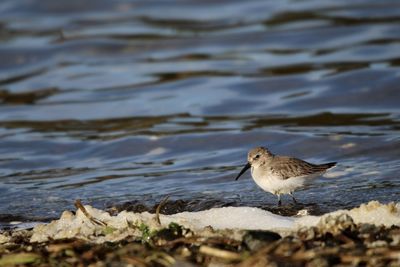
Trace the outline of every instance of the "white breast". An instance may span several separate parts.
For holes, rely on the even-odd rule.
[[[264,190],[273,194],[288,194],[292,192],[296,189],[303,186],[307,180],[317,176],[320,174],[313,174],[315,175],[293,177],[288,179],[283,179],[263,169],[260,172],[260,168],[251,168],[252,177],[256,184]]]

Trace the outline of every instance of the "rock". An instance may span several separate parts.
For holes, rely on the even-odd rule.
[[[277,240],[281,239],[281,236],[277,233],[270,231],[249,231],[243,236],[243,241],[250,250],[257,250],[262,247],[268,244]]]

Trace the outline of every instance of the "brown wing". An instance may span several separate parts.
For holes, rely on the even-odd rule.
[[[276,156],[273,161],[271,165],[272,166],[272,171],[283,179],[287,179],[291,177],[301,176],[314,174],[321,173],[332,167],[336,165],[336,162],[334,162],[318,165],[309,163],[300,159],[282,156]]]

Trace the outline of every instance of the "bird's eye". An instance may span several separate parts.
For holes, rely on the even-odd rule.
[[[258,159],[260,156],[261,155],[256,155],[254,159]]]

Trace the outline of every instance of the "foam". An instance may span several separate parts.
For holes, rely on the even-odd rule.
[[[328,216],[333,217],[338,217],[343,215],[350,216],[355,224],[364,223],[374,224],[378,226],[383,225],[388,227],[394,225],[400,225],[400,203],[381,204],[375,200],[356,208],[349,210],[340,210],[320,216],[314,216],[308,215],[292,217],[288,217],[277,215],[261,209],[252,207],[233,207],[215,208],[203,211],[195,212],[184,212],[171,215],[160,215],[159,217],[161,224],[157,222],[155,215],[147,212],[137,213],[122,211],[116,216],[112,216],[108,213],[94,208],[90,206],[85,206],[89,214],[98,219],[106,223],[110,231],[105,230],[105,228],[94,224],[79,210],[74,214],[67,211],[62,214],[61,218],[48,224],[38,225],[33,229],[32,242],[40,242],[52,239],[74,238],[75,237],[84,239],[99,243],[107,241],[115,241],[120,240],[128,236],[140,237],[142,234],[139,228],[140,224],[145,224],[152,230],[162,228],[168,226],[172,221],[179,224],[194,231],[203,231],[208,228],[215,230],[233,230],[237,231],[248,230],[272,230],[281,233],[287,233],[293,231],[297,231],[299,228],[315,226],[322,223]]]

